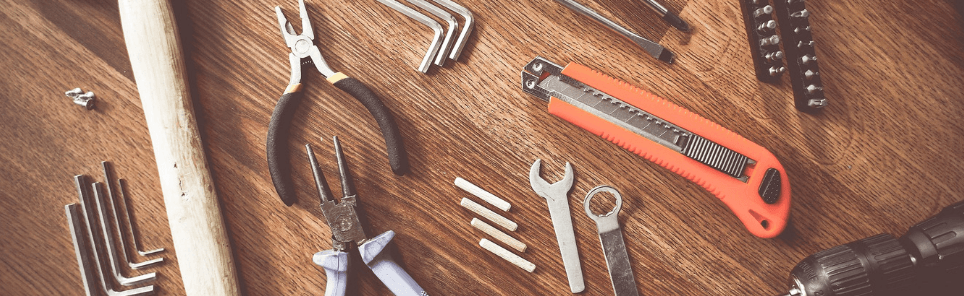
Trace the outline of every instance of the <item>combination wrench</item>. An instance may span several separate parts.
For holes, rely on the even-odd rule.
[[[614,291],[616,296],[639,295],[620,226],[619,225],[617,216],[622,204],[622,200],[618,191],[614,188],[608,185],[604,185],[593,188],[586,196],[584,202],[585,211],[588,216],[595,221],[598,229],[598,234],[604,254]],[[615,199],[615,205],[612,211],[605,214],[599,215],[594,214],[590,208],[590,202],[593,197],[600,192],[607,192],[612,194]]]
[[[565,171],[565,175],[561,181],[550,184],[539,176],[541,160],[537,159],[531,167],[529,176],[531,188],[540,196],[546,199],[548,203],[548,207],[568,279],[570,288],[572,293],[581,293],[585,288],[572,222],[568,200],[568,192],[573,188],[574,176],[572,167],[567,161]]]

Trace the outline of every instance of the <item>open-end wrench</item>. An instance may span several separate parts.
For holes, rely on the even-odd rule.
[[[621,194],[614,188],[608,185],[604,185],[593,188],[586,196],[584,202],[585,213],[596,222],[599,236],[613,288],[616,296],[639,295],[623,237],[617,216],[622,204]],[[612,211],[605,214],[599,215],[594,214],[590,208],[590,201],[596,194],[601,192],[607,192],[612,194],[615,199],[615,206]]]
[[[531,167],[529,176],[531,188],[540,196],[546,199],[548,203],[548,207],[568,279],[570,288],[572,293],[581,293],[585,288],[572,222],[568,200],[568,193],[574,184],[574,173],[571,165],[566,162],[565,175],[561,181],[550,184],[539,176],[541,164],[541,159],[537,159]]]

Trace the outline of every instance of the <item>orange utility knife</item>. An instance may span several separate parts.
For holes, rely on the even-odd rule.
[[[752,234],[762,238],[773,238],[786,227],[791,200],[789,182],[784,169],[775,156],[766,149],[721,126],[652,94],[572,62],[563,68],[539,56],[526,65],[522,75],[522,88],[526,92],[549,102],[549,112],[674,172],[702,186],[726,204]]]

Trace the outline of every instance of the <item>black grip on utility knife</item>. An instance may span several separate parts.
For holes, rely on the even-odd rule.
[[[291,170],[290,157],[288,149],[288,128],[290,125],[298,102],[303,95],[300,91],[284,93],[279,100],[273,112],[268,128],[266,148],[267,159],[269,171],[276,191],[285,205],[290,206],[295,203],[296,199],[293,187],[293,182],[291,176]]]
[[[351,77],[346,77],[333,83],[333,85],[355,97],[359,101],[367,108],[374,118],[379,126],[385,141],[390,166],[393,172],[397,175],[404,175],[409,169],[409,165],[406,152],[403,143],[399,130],[389,110],[373,91],[360,81]]]

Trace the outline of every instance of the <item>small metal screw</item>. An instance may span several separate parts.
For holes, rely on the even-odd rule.
[[[772,35],[772,36],[764,38],[760,40],[760,45],[764,47],[766,46],[777,45],[780,43],[780,39],[778,35]]]
[[[809,17],[810,16],[810,12],[808,10],[804,9],[803,10],[790,14],[790,18],[793,19],[805,19]]]
[[[766,33],[771,31],[775,29],[777,25],[776,21],[772,20],[770,20],[758,26],[757,30],[762,33]]]
[[[538,72],[542,71],[543,65],[542,63],[538,63],[538,62],[532,65],[534,66],[532,67],[533,71]]]
[[[809,99],[808,105],[809,107],[818,108],[823,108],[827,106],[827,102],[826,99],[811,99],[810,101]]]
[[[753,13],[754,17],[758,18],[765,15],[771,15],[773,11],[773,10],[772,6],[768,5],[754,11]]]
[[[821,91],[824,89],[821,87],[819,87],[815,85],[811,84],[812,85],[808,85],[805,89],[808,95],[809,94],[813,94],[819,91]]]
[[[786,70],[786,68],[781,66],[779,67],[774,66],[769,69],[769,72],[770,76],[777,76],[785,72]]]
[[[765,55],[766,60],[770,62],[774,62],[783,59],[784,55],[785,54],[781,51],[777,51],[775,52],[769,53]]]
[[[83,106],[85,109],[90,110],[94,108],[95,100],[96,98],[94,92],[88,92],[84,93],[80,88],[75,88],[65,92],[65,95],[71,98],[76,105]]]

